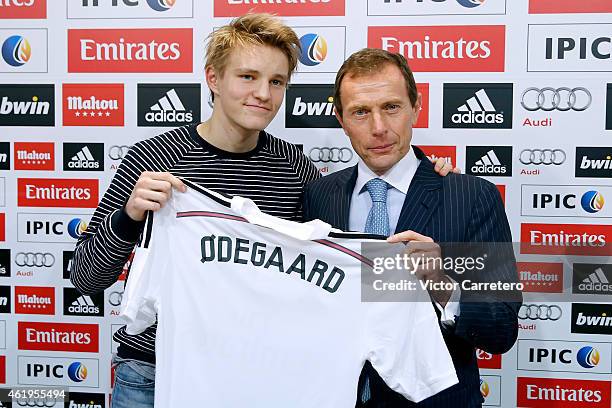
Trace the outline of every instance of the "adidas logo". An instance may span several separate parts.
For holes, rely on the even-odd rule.
[[[478,160],[475,163],[471,168],[472,173],[476,174],[481,173],[485,174],[488,173],[505,174],[507,170],[505,166],[501,163],[496,154],[494,150],[491,149],[483,156]]]
[[[451,117],[452,122],[456,124],[502,124],[504,120],[504,116],[503,113],[494,113],[497,111],[484,89],[481,89],[476,92],[474,96],[470,98],[462,105],[457,108],[458,113],[453,114]]]
[[[68,307],[68,311],[72,313],[99,314],[100,312],[99,307],[97,307],[89,296],[83,295],[72,302],[72,304]]]
[[[179,97],[175,89],[171,89],[161,98],[158,101],[155,105],[151,106],[150,111],[146,113],[145,118],[146,122],[180,122],[189,123],[193,121],[193,116],[192,112],[186,112],[186,109]]]
[[[582,291],[608,292],[612,293],[612,286],[607,278],[604,273],[602,267],[598,268],[588,276],[579,284],[578,288]]]
[[[84,146],[77,154],[73,156],[67,164],[68,168],[73,169],[97,169],[100,167],[100,163],[93,156],[88,146]]]

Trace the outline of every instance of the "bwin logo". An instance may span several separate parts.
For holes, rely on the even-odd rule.
[[[50,102],[39,101],[39,96],[33,96],[31,101],[22,101],[16,102],[10,101],[8,97],[4,96],[0,103],[0,114],[5,115],[14,114],[23,115],[27,114],[32,115],[48,115],[50,108]]]
[[[71,400],[69,406],[69,408],[102,408],[102,405],[98,404],[94,404],[92,400],[90,403],[77,403]]]
[[[294,106],[292,111],[292,115],[297,116],[301,116],[305,114],[309,116],[322,116],[320,115],[333,116],[333,97],[331,96],[327,98],[328,102],[302,102],[301,97],[297,97],[295,100]]]
[[[503,123],[504,119],[503,113],[495,113],[496,110],[490,99],[484,89],[480,89],[475,95],[467,100],[466,103],[457,108],[458,113],[453,114],[451,118],[452,122],[456,124],[499,124]]]

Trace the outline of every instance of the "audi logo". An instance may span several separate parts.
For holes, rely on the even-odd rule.
[[[562,309],[557,305],[533,304],[524,304],[519,308],[518,318],[522,320],[545,320],[556,321],[560,319],[562,315]]]
[[[113,160],[122,160],[128,152],[131,147],[132,146],[122,145],[112,145],[109,150],[108,155],[109,158]]]
[[[25,397],[21,398],[15,398],[14,400],[18,406],[27,407],[55,407],[58,400],[51,397],[39,398],[30,398]]]
[[[560,165],[564,163],[566,159],[566,154],[563,150],[559,149],[525,149],[520,152],[519,160],[522,164],[527,165],[541,165]]]
[[[563,87],[558,88],[546,87],[541,89],[533,87],[529,87],[523,93],[521,99],[521,104],[523,108],[529,111],[535,111],[539,110],[548,111],[556,110],[561,111],[568,111],[571,109],[575,111],[584,111],[592,104],[592,95],[585,87],[577,87],[573,88]]]
[[[123,292],[114,291],[109,294],[109,303],[113,306],[118,306],[121,304],[122,300]]]
[[[15,261],[16,265],[22,267],[26,266],[29,267],[50,267],[54,265],[55,261],[55,257],[50,253],[25,253],[21,252],[16,254]]]
[[[344,148],[332,147],[330,148],[326,147],[318,148],[316,147],[311,149],[309,153],[309,157],[312,162],[335,163],[348,163],[353,157],[353,152],[350,148],[342,147]]]

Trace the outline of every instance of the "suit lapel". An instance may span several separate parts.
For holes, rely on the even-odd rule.
[[[330,211],[334,218],[331,223],[344,231],[348,231],[350,203],[351,197],[357,178],[357,165],[340,172],[336,181],[337,188],[330,192],[332,196],[330,202],[335,203],[338,207]]]
[[[395,232],[399,232],[410,230],[423,233],[433,213],[439,204],[441,197],[442,177],[436,174],[431,163],[421,150],[413,146],[416,155],[421,161],[419,166],[409,187],[398,221]]]

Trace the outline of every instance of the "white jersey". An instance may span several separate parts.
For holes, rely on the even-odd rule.
[[[190,183],[187,193],[175,192],[166,206],[150,218],[143,234],[143,244],[137,249],[123,298],[122,315],[127,321],[127,333],[136,335],[157,320],[155,407],[214,407],[351,408],[355,406],[358,379],[364,362],[368,359],[388,386],[413,401],[420,401],[457,383],[456,373],[441,334],[433,307],[424,291],[424,302],[361,302],[361,266],[370,262],[359,254],[362,240],[350,238],[356,234],[330,232],[330,225],[318,221],[302,224],[284,220],[261,213],[252,201],[238,197],[228,198]]]

